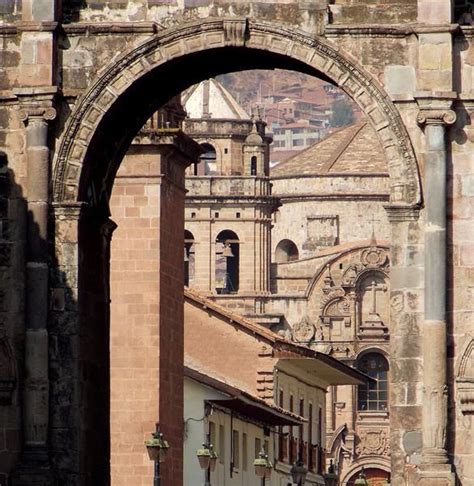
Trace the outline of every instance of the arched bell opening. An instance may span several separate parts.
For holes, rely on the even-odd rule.
[[[237,293],[239,289],[240,255],[240,242],[237,234],[229,230],[224,230],[217,235],[215,245],[215,286],[217,294],[230,294]]]
[[[189,231],[185,229],[184,236],[184,285],[189,286],[193,282],[195,274],[195,240],[193,234]]]

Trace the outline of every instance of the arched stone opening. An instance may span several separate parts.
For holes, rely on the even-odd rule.
[[[417,207],[421,199],[417,166],[409,139],[398,112],[375,79],[364,71],[357,63],[330,43],[287,28],[242,19],[228,20],[209,20],[160,33],[108,65],[77,103],[60,139],[54,161],[53,192],[56,217],[56,254],[66,242],[76,254],[76,264],[58,260],[70,277],[71,286],[77,294],[79,321],[77,330],[80,357],[75,363],[59,363],[59,368],[65,364],[64,372],[57,381],[63,380],[71,388],[77,408],[66,412],[71,415],[74,444],[62,455],[82,464],[72,469],[86,471],[89,484],[109,484],[108,413],[109,375],[109,246],[113,225],[109,220],[108,204],[116,172],[135,134],[156,109],[184,89],[202,80],[225,72],[257,68],[279,68],[291,69],[326,79],[341,87],[358,103],[374,125],[387,157],[391,178],[391,203],[403,207]],[[160,343],[175,343],[160,351],[157,372],[166,374],[166,390],[159,389],[159,415],[165,409],[174,416],[163,416],[166,434],[175,437],[182,437],[178,418],[182,405],[179,382],[182,351],[182,317],[180,313],[182,279],[179,275],[160,300],[160,312],[167,315],[168,323],[158,330]],[[182,243],[159,253],[164,272],[182,267]],[[165,472],[168,478],[181,476],[179,446]],[[173,193],[170,200],[171,212],[179,210],[181,195]],[[162,241],[175,228],[161,224],[160,231]],[[170,308],[179,309],[173,316],[168,316]],[[67,229],[77,224],[76,232]],[[182,225],[182,217],[173,224]]]
[[[187,287],[193,282],[195,273],[195,239],[193,234],[189,230],[185,230],[184,235],[184,283]]]
[[[280,241],[277,246],[275,250],[275,259],[276,263],[284,263],[299,260],[299,253],[298,249],[296,245],[293,241],[287,239],[283,239],[285,240]]]
[[[395,204],[416,205],[420,203],[421,197],[418,169],[411,143],[398,111],[374,77],[367,73],[356,61],[326,40],[315,38],[294,29],[246,19],[222,20],[209,20],[163,31],[124,55],[111,65],[106,67],[84,95],[69,120],[61,138],[54,166],[54,196],[56,201],[90,200],[92,189],[109,190],[118,166],[134,135],[159,106],[188,87],[204,79],[227,72],[257,68],[262,69],[280,68],[294,70],[322,78],[340,87],[359,105],[373,125],[386,154],[391,178],[391,202]],[[145,102],[141,97],[145,91],[148,95]],[[98,165],[105,160],[106,164]]]
[[[237,293],[239,289],[240,271],[240,242],[236,233],[230,230],[224,230],[219,233],[216,238],[215,259],[215,282],[216,292],[220,294],[228,294]]]

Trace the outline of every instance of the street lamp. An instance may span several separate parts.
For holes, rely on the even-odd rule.
[[[336,486],[337,478],[337,474],[336,474],[332,459],[331,458],[327,473],[324,476],[326,486]]]
[[[270,479],[273,465],[268,459],[268,456],[263,448],[259,453],[259,457],[255,459],[253,463],[255,470],[256,476],[261,478],[261,486],[265,486],[265,480]]]
[[[355,486],[369,486],[369,484],[366,479],[365,472],[364,474],[364,469],[363,466],[359,474],[359,477],[355,480],[354,485]]]
[[[299,486],[303,486],[305,484],[306,476],[308,472],[308,470],[305,466],[303,461],[299,458],[296,463],[294,463],[290,471],[290,472],[292,476],[293,483],[295,483]]]
[[[170,446],[169,446],[168,442],[164,439],[163,435],[160,431],[159,425],[160,424],[156,423],[156,428],[155,432],[151,434],[151,438],[145,441],[145,445],[147,449],[150,460],[154,461],[154,477],[153,486],[160,486],[160,463],[164,461],[166,453]]]
[[[215,468],[217,460],[217,455],[213,449],[213,445],[209,443],[209,439],[208,442],[203,444],[202,448],[197,450],[196,455],[198,459],[200,466],[202,470],[206,471],[206,480],[205,485],[210,486],[210,474]]]

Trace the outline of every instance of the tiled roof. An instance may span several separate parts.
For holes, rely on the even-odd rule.
[[[371,125],[366,120],[340,129],[334,132],[330,136],[272,168],[271,177],[280,177],[300,175],[310,175],[337,173],[387,173],[388,169],[383,150]]]

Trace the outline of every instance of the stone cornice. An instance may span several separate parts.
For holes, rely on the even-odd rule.
[[[58,203],[54,202],[52,205],[53,212],[56,219],[64,220],[75,219],[79,219],[82,213],[89,205],[85,202],[64,202]]]
[[[0,25],[0,36],[15,35],[21,32],[53,32],[60,27],[68,35],[128,34],[132,33],[155,34],[166,27],[156,22],[78,22],[63,24],[56,22],[50,21],[48,22],[21,22],[14,24],[8,24]],[[404,37],[415,34],[438,33],[450,33],[470,37],[474,36],[474,27],[455,24],[429,25],[417,24],[342,24],[338,25],[330,24],[325,27],[324,36],[333,37],[343,35],[375,37]]]
[[[403,37],[420,34],[439,33],[456,33],[461,30],[458,24],[427,25],[421,24],[347,24],[331,25],[326,26],[324,32],[327,37],[331,37],[343,35],[371,37]]]

